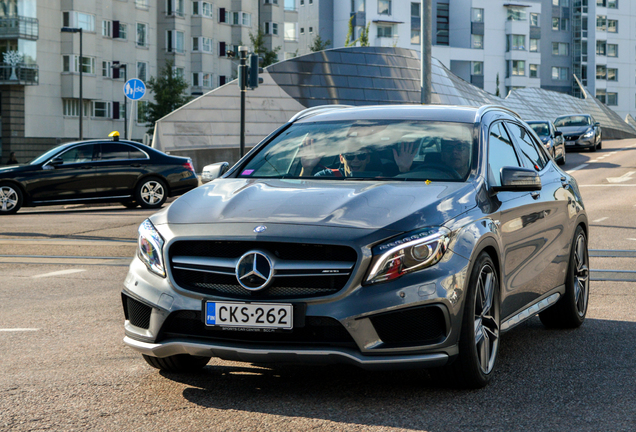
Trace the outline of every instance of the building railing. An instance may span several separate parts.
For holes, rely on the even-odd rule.
[[[37,40],[39,36],[39,26],[38,19],[26,17],[11,17],[9,18],[0,18],[0,39],[18,39]]]
[[[0,85],[38,85],[38,65],[25,64],[21,63],[13,66],[4,63],[0,63]]]

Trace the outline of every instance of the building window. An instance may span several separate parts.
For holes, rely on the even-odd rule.
[[[137,78],[144,82],[146,82],[148,77],[147,75],[148,67],[148,63],[146,62],[137,62]]]
[[[483,75],[483,62],[479,61],[474,61],[472,62],[471,63],[471,74],[474,75]]]
[[[568,31],[569,29],[569,19],[565,18],[561,18],[560,23],[560,30],[563,31]]]
[[[597,15],[596,18],[596,29],[599,31],[606,31],[607,29],[607,16]]]
[[[618,57],[618,45],[616,44],[607,44],[607,56],[610,57]]]
[[[472,22],[484,22],[484,9],[482,8],[472,8],[472,14],[471,12],[472,18]],[[533,14],[536,15],[538,14]]]
[[[193,3],[192,14],[195,15],[200,16],[204,16],[210,18],[212,18],[212,5],[208,2],[198,1],[194,1]]]
[[[569,43],[553,42],[552,45],[552,55],[566,56],[569,55]]]
[[[148,121],[148,101],[137,100],[137,123],[144,124]]]
[[[264,25],[266,34],[274,35],[278,35],[278,24],[273,22],[265,22]]]
[[[136,26],[136,45],[140,47],[147,47],[148,45],[148,24],[142,23],[137,23]]]
[[[378,14],[385,15],[391,15],[391,0],[378,0]]]
[[[507,20],[510,21],[524,21],[527,19],[527,15],[526,11],[522,8],[514,7],[507,7]]]
[[[393,26],[391,25],[379,25],[378,23],[377,30],[377,37],[380,38],[392,38],[393,36]]]
[[[103,101],[93,101],[93,117],[100,118],[111,118],[111,103]]]
[[[227,81],[227,77],[224,75],[219,75],[219,86],[221,86],[225,85]]]
[[[552,30],[554,31],[558,31],[560,28],[560,18],[556,17],[553,17],[552,20]]]
[[[313,27],[309,27],[308,31],[311,35],[313,32]]]
[[[605,80],[607,77],[607,69],[605,65],[597,65],[596,68],[596,79],[599,80]]]
[[[525,76],[525,61],[521,60],[510,60],[512,61],[508,61],[508,77],[513,76]]]
[[[184,12],[184,0],[166,0],[166,14],[168,15],[172,15],[182,17],[185,15]]]
[[[305,34],[305,32],[304,27],[301,27],[300,30],[300,34]]]
[[[597,6],[606,7],[607,5],[607,0],[596,0],[596,2]]]
[[[211,87],[211,73],[196,72],[192,74],[192,86],[199,87]]]
[[[525,35],[508,35],[507,42],[507,51],[516,50],[525,50]]]
[[[203,52],[212,53],[212,41],[210,38],[202,37],[192,37],[192,50],[196,52]]]
[[[291,59],[296,57],[296,53],[294,52],[284,52],[284,59],[287,60]]]
[[[63,72],[79,72],[79,55],[63,55]],[[95,74],[95,58],[87,56],[82,56],[82,72],[88,74]]]
[[[605,89],[596,89],[596,98],[603,103],[605,103],[607,102],[606,95],[607,95]]]
[[[529,51],[532,52],[539,52],[539,44],[540,40],[538,39],[532,39],[532,38],[528,41],[530,42],[529,47]]]
[[[596,54],[599,55],[605,56],[606,55],[606,51],[607,45],[605,40],[597,40],[596,43]]]
[[[217,54],[221,57],[225,57],[226,55],[226,42],[219,42],[219,54]]]
[[[420,7],[420,3],[411,2],[411,44],[420,44],[421,42],[420,37],[421,33],[420,29],[421,23]],[[352,2],[352,7],[354,7],[354,2]]]
[[[569,78],[569,68],[563,67],[552,67],[552,79],[555,80],[568,80]]]
[[[234,25],[251,26],[251,14],[243,12],[232,12],[231,15],[232,21],[230,22]]]
[[[618,7],[618,0],[607,0],[607,7],[613,9],[617,9]]]
[[[192,74],[192,81],[191,86],[196,87],[202,86],[201,85],[201,73],[195,72],[193,73]]]
[[[118,39],[127,40],[127,24],[123,23],[119,21],[114,21],[113,24],[113,37],[114,39]]]
[[[90,14],[80,13],[82,12],[69,11],[71,12],[63,12],[63,27],[71,27],[80,28],[84,31],[91,32],[95,32],[95,16]]]
[[[437,3],[437,19],[436,44],[448,46],[449,44],[449,3]]]
[[[111,37],[111,34],[112,22],[108,20],[103,20],[102,23],[102,36],[107,37]]]
[[[607,105],[610,106],[617,106],[618,104],[618,93],[614,92],[608,92],[607,95]]]
[[[607,23],[607,30],[608,32],[617,33],[618,31],[618,20],[608,20]]]
[[[535,64],[530,64],[529,67],[529,77],[532,78],[538,78],[539,76],[539,65]]]
[[[111,77],[112,68],[111,67],[111,62],[109,61],[102,61],[102,77],[109,78]]]
[[[610,81],[618,81],[618,69],[614,68],[608,68],[607,71],[607,80]]]
[[[184,78],[185,74],[185,69],[182,67],[178,67],[174,66],[173,69],[173,76],[177,78]]]
[[[472,49],[483,49],[484,46],[483,41],[484,35],[478,35],[472,34],[471,37],[471,45]]]
[[[271,4],[278,5],[278,0],[264,0],[264,4]]]
[[[63,115],[70,117],[79,117],[79,99],[63,99]],[[84,100],[83,103],[83,116],[88,117],[90,110],[90,101]]]
[[[173,30],[167,30],[166,33],[166,51],[168,52],[185,53],[184,44],[184,32]]]
[[[535,13],[531,13],[530,16],[530,26],[537,27],[539,27],[540,26],[539,21],[539,15],[541,14]]]
[[[135,0],[135,6],[141,8],[145,9],[149,8],[149,0]]]

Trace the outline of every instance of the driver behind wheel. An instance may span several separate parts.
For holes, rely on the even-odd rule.
[[[456,171],[460,178],[464,178],[468,172],[469,168],[470,152],[470,146],[467,142],[455,139],[449,139],[445,138],[441,140],[441,160],[443,164]]]

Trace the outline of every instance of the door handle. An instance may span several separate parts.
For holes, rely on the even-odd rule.
[[[141,167],[141,164],[130,164],[131,167]]]
[[[90,166],[82,166],[79,168],[84,169],[91,169],[94,167]]]
[[[536,200],[537,199],[540,197],[540,192],[532,192],[531,194],[532,198]]]

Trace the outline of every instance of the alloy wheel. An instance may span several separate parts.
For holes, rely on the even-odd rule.
[[[12,188],[8,186],[0,186],[0,211],[4,212],[8,212],[14,209],[18,203],[19,198],[17,192]]]
[[[589,285],[589,270],[587,261],[586,244],[584,235],[580,234],[577,239],[574,255],[575,266],[574,273],[574,290],[577,313],[581,316],[585,315],[587,308]]]
[[[499,312],[495,295],[497,284],[497,276],[493,269],[490,265],[484,265],[480,272],[476,289],[474,321],[475,338],[475,342],[479,364],[481,369],[484,374],[489,374],[493,369],[497,353],[499,340]]]
[[[141,189],[141,197],[143,201],[147,204],[152,205],[157,203],[163,200],[165,192],[163,186],[159,182],[152,180],[144,184]]]

